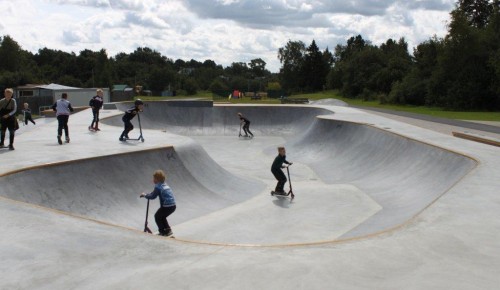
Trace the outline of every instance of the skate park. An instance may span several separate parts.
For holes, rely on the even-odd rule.
[[[86,129],[91,118],[88,110],[70,116],[71,143],[60,146],[55,139],[56,124],[48,120],[35,129],[23,131],[16,138],[16,151],[1,151],[0,228],[2,232],[2,289],[48,288],[109,289],[164,288],[166,284],[179,289],[400,289],[493,289],[500,281],[496,274],[500,267],[499,234],[500,148],[466,140],[348,107],[325,105],[214,105],[210,102],[148,102],[140,118],[145,141],[119,142],[122,111],[131,104],[115,104],[102,111],[102,132],[91,132]],[[176,239],[143,234],[146,201],[138,198],[140,192],[153,190],[151,175],[155,169],[164,169],[177,201],[178,209],[169,219]],[[287,159],[295,163],[289,169],[296,199],[278,198],[269,194],[276,182],[269,170],[278,145],[287,147]],[[255,138],[239,138],[238,111],[249,117]],[[156,231],[153,215],[158,206],[157,201],[151,201],[148,226]],[[139,134],[136,119],[133,135]]]

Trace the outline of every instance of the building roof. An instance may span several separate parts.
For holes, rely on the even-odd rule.
[[[38,88],[50,90],[64,90],[81,89],[77,87],[73,87],[61,85],[53,83],[52,83],[48,85],[41,85],[36,87]]]
[[[113,85],[113,91],[117,90],[120,91],[124,91],[127,87],[128,89],[128,85],[122,84],[116,84],[118,85]]]
[[[19,90],[33,89],[38,88],[38,87],[44,85],[42,84],[24,84],[26,85],[18,86],[15,88]]]
[[[66,86],[58,84],[52,83],[50,84],[28,84],[21,86],[16,87],[17,90],[29,90],[38,89],[57,90],[67,90],[80,89],[82,88]]]

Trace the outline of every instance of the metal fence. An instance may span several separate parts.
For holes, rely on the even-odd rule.
[[[54,101],[53,97],[51,96],[22,96],[16,98],[18,110],[18,113],[22,113],[21,112],[24,108],[24,103],[28,103],[30,109],[33,114],[39,114],[40,116],[41,110],[39,109],[44,109],[53,105]]]

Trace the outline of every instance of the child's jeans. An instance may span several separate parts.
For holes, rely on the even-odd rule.
[[[275,192],[283,192],[284,190],[284,186],[287,181],[287,179],[285,175],[281,169],[276,169],[278,170],[272,170],[272,172],[275,177],[278,181],[277,186],[276,184]]]
[[[176,206],[174,205],[175,206],[165,207],[160,207],[156,213],[155,214],[155,220],[161,234],[162,233],[168,233],[171,229],[168,223],[167,218],[170,214],[171,214],[176,210]]]

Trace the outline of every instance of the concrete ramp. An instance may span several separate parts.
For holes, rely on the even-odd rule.
[[[143,228],[146,205],[146,200],[138,197],[141,192],[151,192],[153,188],[152,175],[155,170],[162,169],[167,173],[167,182],[175,193],[180,209],[171,219],[174,225],[243,201],[262,191],[264,184],[258,181],[242,179],[228,172],[214,162],[199,145],[193,142],[188,142],[175,148],[166,147],[124,154],[119,154],[75,161],[58,163],[27,169],[2,177],[2,188],[0,192],[5,197],[54,209],[84,217],[135,229]],[[156,228],[152,214],[157,210],[159,201],[157,199],[150,202],[151,210],[150,221],[152,229]],[[151,180],[144,180],[145,171],[151,176]],[[241,184],[245,187],[246,191],[237,190]]]
[[[361,238],[400,227],[434,203],[476,166],[476,162],[468,157],[387,131],[370,125],[339,120],[335,118],[334,107],[294,106],[242,106],[226,105],[210,106],[182,105],[166,102],[149,102],[141,116],[146,142],[134,145],[139,149],[147,144],[172,144],[130,153],[105,156],[24,169],[3,177],[0,192],[3,196],[134,229],[142,229],[146,202],[138,198],[139,192],[152,190],[153,182],[136,177],[163,168],[167,173],[167,180],[177,197],[178,209],[170,219],[179,240],[218,244],[259,245],[312,244]],[[290,173],[297,198],[293,202],[268,195],[276,183],[269,170],[279,145],[287,146],[288,160],[295,161]],[[238,111],[251,119],[251,129],[256,137],[252,139],[238,138],[239,126]],[[121,131],[121,113],[102,121],[109,126],[104,131]],[[155,212],[158,204],[155,200],[150,211]],[[117,104],[118,109],[126,109],[128,104]],[[151,214],[152,228],[156,228]]]
[[[399,227],[417,215],[434,202],[476,166],[476,162],[467,157],[365,124],[335,120],[333,111],[320,107],[286,106],[243,106],[185,107],[180,109],[165,102],[151,102],[141,116],[143,127],[194,137],[205,148],[223,147],[225,150],[207,149],[213,159],[229,170],[244,170],[220,156],[227,155],[251,158],[255,157],[266,164],[259,170],[267,173],[276,152],[276,145],[283,145],[287,147],[289,157],[300,164],[291,169],[295,176],[295,187],[299,192],[297,202],[302,205],[286,206],[296,215],[282,217],[285,222],[271,220],[265,223],[282,225],[269,228],[261,226],[267,216],[274,217],[272,208],[260,213],[265,206],[256,198],[235,208],[231,207],[206,217],[195,225],[185,224],[179,227],[191,238],[220,242],[242,243],[249,242],[293,243],[350,239],[370,235]],[[251,120],[251,128],[257,138],[241,146],[241,140],[237,139],[239,124],[236,112],[241,112]],[[307,223],[318,225],[312,231],[298,236],[288,236],[278,228],[288,227],[287,232],[302,231]],[[312,220],[311,215],[299,210],[303,204],[324,214]],[[273,178],[257,173],[252,174],[268,184],[268,191],[274,187]],[[260,233],[282,233],[278,239],[270,238],[264,239],[252,238]],[[253,223],[246,220],[236,221],[240,215],[258,216]],[[343,205],[350,204],[350,214],[342,211],[335,202]],[[331,229],[329,233],[318,234],[320,226]],[[259,163],[248,163],[247,168],[259,168]],[[120,124],[119,118],[106,121],[112,124]],[[282,140],[263,140],[271,136],[282,138]],[[341,198],[344,194],[355,199],[350,201]],[[349,216],[349,221],[343,220],[341,216]],[[300,227],[289,226],[298,223]],[[233,238],[239,234],[240,239]]]
[[[342,236],[341,240],[351,238],[397,227],[418,214],[436,200],[477,165],[475,161],[462,155],[366,125],[334,120],[318,117],[308,131],[300,137],[292,140],[287,144],[291,152],[295,152],[299,161],[309,165],[326,184],[349,184],[354,185],[367,194],[383,208],[369,219]]]
[[[166,131],[170,133],[179,134],[189,136],[211,135],[224,136],[238,136],[239,130],[239,120],[236,113],[242,112],[251,122],[251,131],[262,136],[285,136],[294,135],[301,132],[305,132],[312,123],[316,116],[326,114],[334,114],[330,110],[312,107],[308,108],[292,106],[216,106],[210,107],[202,106],[180,107],[169,105],[169,102],[148,102],[144,111],[141,115],[141,119],[143,128]],[[122,126],[121,115],[117,117],[105,120],[107,124]],[[117,104],[118,109],[125,110],[130,106],[126,104]]]

